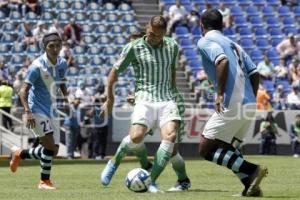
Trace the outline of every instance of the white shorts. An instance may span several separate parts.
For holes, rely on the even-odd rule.
[[[256,105],[251,104],[247,104],[235,109],[225,110],[223,114],[218,114],[215,112],[206,123],[203,133],[202,133],[205,138],[210,139],[218,139],[230,144],[234,142],[234,138],[235,139],[242,141],[251,123],[254,118],[255,114]]]
[[[45,115],[41,114],[34,113],[35,125],[34,129],[33,127],[33,131],[37,137],[42,137],[49,133],[53,133],[54,141],[56,145],[59,145],[60,141],[60,127],[59,120],[57,119],[52,119]]]
[[[174,120],[178,120],[180,121],[182,120],[178,110],[177,105],[174,101],[169,101],[165,102],[138,102],[134,107],[134,109],[131,118],[131,124],[141,124],[146,126],[147,128],[147,132],[151,129],[153,129],[157,127],[162,128],[166,123]]]

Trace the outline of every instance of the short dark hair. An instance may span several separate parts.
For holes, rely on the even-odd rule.
[[[43,36],[42,41],[43,47],[46,48],[47,44],[52,41],[59,40],[57,41],[62,41],[61,37],[60,36],[57,32],[49,32],[51,33],[47,33]]]
[[[156,27],[157,28],[166,30],[167,28],[167,23],[166,19],[162,16],[155,16],[151,17],[150,22],[150,24],[152,27]]]
[[[216,9],[207,9],[201,16],[201,22],[203,25],[205,29],[212,30],[217,30],[221,31],[223,27],[223,17],[221,13]]]

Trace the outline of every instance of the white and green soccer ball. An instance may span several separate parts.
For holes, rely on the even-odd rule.
[[[151,178],[149,172],[143,169],[139,168],[135,168],[128,173],[125,180],[126,185],[129,190],[136,192],[145,192],[147,191],[149,186],[151,183]]]

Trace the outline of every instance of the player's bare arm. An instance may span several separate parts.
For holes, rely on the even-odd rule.
[[[111,115],[114,102],[114,86],[117,81],[118,77],[118,73],[116,68],[113,67],[108,77],[107,95],[107,99],[103,105],[102,107],[103,111],[101,111],[100,116],[101,117],[103,118],[105,114],[107,115]]]
[[[250,78],[253,90],[255,97],[256,97],[259,85],[260,77],[259,73],[257,72],[253,74],[250,76]]]
[[[29,108],[28,101],[28,97],[29,91],[31,87],[31,84],[27,83],[23,83],[23,84],[19,92],[20,99],[22,104],[24,108],[25,114],[26,127],[28,128],[32,128],[35,127],[35,120],[32,113],[31,112]]]
[[[222,112],[222,106],[224,99],[224,93],[227,80],[228,70],[229,66],[229,62],[228,59],[224,58],[216,65],[216,69],[217,83],[218,83],[217,88],[217,96],[215,104],[216,108],[216,110],[218,113]]]
[[[69,94],[65,83],[66,79],[63,79],[61,84],[60,85],[60,89],[65,98],[64,99],[66,103],[70,103],[68,101],[68,98],[67,98]]]

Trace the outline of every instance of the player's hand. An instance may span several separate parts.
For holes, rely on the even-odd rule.
[[[224,113],[224,109],[223,104],[224,99],[223,95],[217,95],[217,97],[215,103],[215,109],[218,114],[222,114]]]
[[[133,95],[129,95],[126,99],[129,104],[133,106],[135,102],[135,97]]]
[[[102,106],[102,111],[100,113],[100,118],[102,118],[102,119],[106,116],[108,116],[112,114],[112,111],[114,103],[114,99],[107,99]]]
[[[25,117],[26,127],[30,129],[31,129],[35,127],[35,120],[33,114],[31,112],[27,112],[25,113]]]

